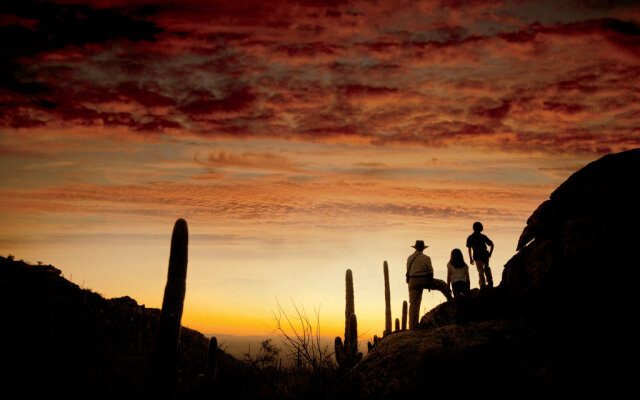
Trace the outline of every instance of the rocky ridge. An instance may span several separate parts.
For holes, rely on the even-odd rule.
[[[584,390],[620,388],[617,384],[626,373],[617,359],[635,340],[629,336],[628,320],[634,291],[629,280],[616,280],[616,273],[631,277],[639,265],[633,249],[639,238],[640,216],[636,191],[637,175],[640,170],[640,149],[605,156],[578,171],[556,189],[531,215],[521,235],[516,254],[505,264],[501,284],[497,288],[484,289],[472,296],[443,303],[422,317],[419,330],[399,332],[384,337],[355,369],[372,395],[391,398],[402,394],[485,395],[578,393]]]
[[[2,330],[2,361],[11,366],[10,371],[2,376],[3,388],[17,388],[22,398],[34,398],[47,392],[68,398],[84,397],[99,398],[142,398],[145,380],[155,347],[160,310],[139,305],[130,297],[106,299],[99,294],[79,287],[62,276],[61,271],[50,265],[33,265],[0,256],[0,312],[8,323]],[[199,373],[204,373],[209,340],[199,332],[183,327],[180,338],[180,379],[184,387],[192,387]]]

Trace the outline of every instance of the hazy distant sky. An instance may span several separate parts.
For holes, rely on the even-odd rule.
[[[128,295],[149,306],[160,306],[165,281],[171,229],[176,218],[186,218],[191,233],[184,324],[208,333],[268,334],[277,298],[291,313],[291,299],[311,313],[319,306],[323,333],[331,336],[344,330],[344,270],[353,269],[360,333],[366,337],[383,332],[384,316],[383,260],[389,260],[394,319],[408,295],[404,277],[406,259],[416,238],[427,242],[437,277],[444,279],[450,249],[464,247],[473,222],[479,219],[497,246],[491,263],[498,281],[504,264],[514,253],[516,241],[530,213],[572,172],[603,155],[640,146],[640,5],[634,1],[214,1],[66,1],[60,2],[4,1],[0,6],[0,254],[54,264],[77,283],[111,297]],[[424,291],[423,311],[443,301],[442,296]],[[477,273],[472,269],[472,286],[477,286]]]

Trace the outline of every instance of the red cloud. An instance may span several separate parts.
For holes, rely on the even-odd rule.
[[[431,2],[394,4],[301,2],[283,4],[259,2],[162,1],[154,8],[142,8],[115,1],[102,1],[77,8],[93,18],[127,22],[121,26],[82,41],[58,41],[46,46],[34,46],[24,51],[10,47],[10,68],[0,75],[1,125],[14,129],[85,126],[104,126],[130,129],[133,141],[137,132],[168,135],[190,133],[206,138],[227,137],[397,145],[445,146],[454,143],[521,150],[542,149],[552,141],[543,135],[563,137],[559,146],[566,149],[622,149],[635,143],[629,136],[637,129],[638,71],[637,67],[640,29],[632,20],[620,20],[621,9],[600,10],[601,18],[580,19],[581,6],[570,21],[528,23],[507,2],[495,1],[467,4]],[[13,13],[1,20],[13,29],[36,29],[36,35],[44,34],[38,24],[25,28],[20,13]],[[567,135],[566,131],[588,131],[593,136]]]
[[[194,90],[188,94],[188,99],[185,104],[178,107],[178,110],[192,117],[196,118],[213,114],[219,112],[237,112],[249,108],[256,98],[251,89],[247,87],[242,87],[238,88],[228,88],[226,93],[221,98],[217,98],[210,92],[202,90]]]

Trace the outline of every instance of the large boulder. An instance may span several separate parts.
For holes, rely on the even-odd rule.
[[[550,199],[541,204],[528,220],[517,245],[518,252],[505,266],[501,283],[514,295],[548,288],[560,282],[566,286],[562,289],[573,292],[584,291],[577,283],[586,284],[609,291],[612,285],[601,285],[607,279],[606,272],[615,272],[616,266],[611,263],[625,262],[630,266],[639,264],[632,251],[639,238],[638,232],[640,217],[638,195],[638,174],[640,170],[640,148],[630,151],[605,156],[589,164],[574,174],[551,194]]]
[[[505,370],[501,364],[513,364],[513,352],[522,350],[523,346],[517,344],[521,338],[519,333],[527,329],[519,321],[495,320],[457,325],[453,324],[431,329],[423,329],[394,332],[382,339],[357,367],[357,371],[363,382],[363,392],[361,398],[384,398],[452,396],[458,398],[477,394],[476,390],[482,388],[482,397],[491,397],[499,394],[507,388],[513,388],[521,384],[522,379],[532,379],[540,374],[540,363],[525,366],[525,371],[520,364],[517,369]],[[545,382],[541,381],[539,386],[544,386]]]

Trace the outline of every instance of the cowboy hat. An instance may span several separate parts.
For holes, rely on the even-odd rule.
[[[428,246],[425,245],[423,240],[416,240],[415,245],[411,246],[412,247],[417,249],[418,250],[422,250],[428,247]]]

